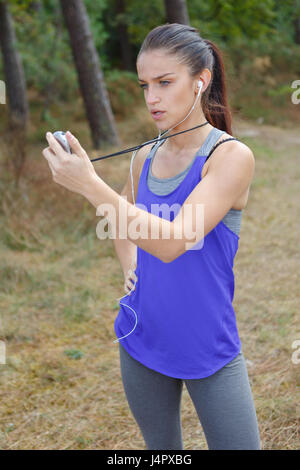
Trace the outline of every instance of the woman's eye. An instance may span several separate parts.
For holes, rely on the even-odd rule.
[[[171,82],[167,81],[161,80],[163,81],[158,82],[163,86],[165,86]],[[139,86],[143,89],[145,89],[147,86],[147,84],[139,84]]]

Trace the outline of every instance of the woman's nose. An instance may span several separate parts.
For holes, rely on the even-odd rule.
[[[146,100],[147,104],[152,105],[158,103],[160,101],[159,97],[158,97],[153,89],[148,88],[146,95]]]

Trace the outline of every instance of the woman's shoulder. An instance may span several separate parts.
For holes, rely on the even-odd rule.
[[[214,146],[206,162],[207,167],[205,171],[205,176],[210,171],[233,171],[238,173],[241,179],[245,179],[248,185],[248,178],[252,179],[255,169],[255,159],[252,150],[245,144],[239,140],[226,140],[234,137],[227,133],[223,133]],[[215,148],[218,143],[220,144]],[[225,140],[225,142],[221,144]]]
[[[241,141],[236,137],[225,132],[220,136],[220,137],[215,144],[213,148],[217,147],[214,152],[216,154],[232,154],[244,156],[241,158],[246,158],[254,160],[254,155],[250,147]],[[236,138],[238,140],[232,140]],[[225,142],[221,144],[224,140]]]

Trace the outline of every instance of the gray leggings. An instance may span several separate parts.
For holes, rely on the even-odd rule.
[[[130,408],[143,436],[147,449],[183,449],[180,412],[181,395],[184,381],[195,408],[205,435],[209,450],[260,450],[260,439],[257,419],[244,357],[242,351],[230,362],[211,376],[200,379],[179,379],[164,375],[145,366],[130,356],[119,342],[121,375],[126,396]]]

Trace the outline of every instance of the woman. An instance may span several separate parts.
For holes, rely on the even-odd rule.
[[[180,404],[184,381],[203,428],[209,449],[261,449],[256,414],[232,304],[234,293],[233,261],[238,248],[241,211],[246,205],[255,165],[254,156],[248,147],[231,136],[231,118],[227,102],[223,61],[219,49],[210,41],[202,39],[195,28],[178,24],[166,24],[154,28],[146,37],[137,58],[137,69],[140,86],[144,89],[145,101],[160,133],[167,130],[169,135],[188,129],[192,130],[144,147],[136,155],[131,175],[120,196],[97,175],[86,153],[75,138],[68,138],[74,153],[71,157],[60,149],[52,135],[48,137],[49,147],[43,151],[56,182],[86,197],[97,209],[97,215],[105,215],[115,232],[120,233],[119,214],[125,215],[126,239],[115,237],[115,245],[125,276],[126,302],[120,302],[120,310],[115,322],[115,331],[118,338],[122,379],[130,408],[143,436],[147,449],[183,449],[180,416]],[[127,272],[137,253],[136,270]],[[132,231],[132,222],[141,229]],[[114,208],[115,218],[106,207]]]

